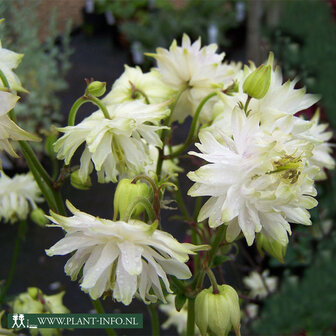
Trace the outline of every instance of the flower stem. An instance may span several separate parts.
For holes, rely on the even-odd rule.
[[[189,336],[194,336],[195,332],[195,299],[193,298],[188,298],[188,309],[187,326],[187,330],[186,335]]]
[[[167,130],[168,129],[163,129],[160,138],[162,142],[162,148],[159,149],[158,162],[157,160],[156,174],[159,182],[160,180],[162,166],[164,158],[164,147],[166,142]],[[188,87],[183,87],[177,94],[175,99],[171,105],[170,110],[171,108],[171,112],[169,116],[165,121],[164,126],[168,126],[170,124],[170,120],[175,108],[178,101],[183,93],[187,88]]]
[[[213,92],[204,98],[198,106],[193,119],[189,132],[188,136],[183,146],[179,149],[173,153],[172,153],[163,158],[166,159],[171,159],[176,157],[183,153],[189,146],[192,143],[197,125],[198,119],[198,118],[203,107],[206,103],[209,100],[216,95],[217,95],[217,92]]]
[[[97,313],[101,314],[105,314],[105,311],[99,299],[95,300],[90,299],[94,307],[97,312]],[[117,336],[116,332],[112,329],[110,328],[106,328],[105,330],[107,335],[112,336]]]
[[[12,259],[8,277],[5,285],[1,292],[0,297],[0,308],[2,305],[4,300],[11,283],[13,279],[16,265],[18,257],[21,241],[23,237],[23,233],[26,222],[23,220],[19,222],[19,224],[16,239],[14,247],[14,251]]]
[[[215,276],[213,272],[210,268],[207,268],[206,271],[207,274],[211,283],[213,290],[213,294],[219,294],[219,291],[217,281]]]
[[[105,118],[110,119],[109,113],[108,112],[104,104],[97,98],[91,95],[86,95],[88,96],[83,96],[77,99],[73,105],[69,113],[68,122],[68,126],[73,126],[75,125],[75,121],[76,115],[80,107],[81,106],[85,103],[90,102],[94,104],[101,110],[104,115]]]
[[[152,327],[152,335],[155,336],[159,336],[160,334],[160,328],[158,314],[156,307],[156,305],[151,304],[147,306],[151,317]]]
[[[212,265],[213,259],[217,252],[221,242],[224,240],[226,232],[226,226],[223,224],[217,229],[215,239],[213,243],[212,244],[211,243],[212,247],[209,253],[209,260],[208,267],[210,268]]]
[[[54,190],[52,184],[52,179],[37,158],[34,152],[30,146],[26,141],[18,141],[22,152],[26,160],[27,164],[33,175],[35,180],[44,196],[50,208],[56,212],[61,214],[65,214],[64,204],[61,196],[59,191]],[[0,78],[6,88],[7,87],[9,90],[9,85],[7,80],[2,71],[0,69]],[[9,117],[16,123],[17,123],[16,117],[12,109],[9,113]]]

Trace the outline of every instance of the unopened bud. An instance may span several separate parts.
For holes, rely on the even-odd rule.
[[[128,210],[128,207],[136,198],[141,197],[150,198],[150,190],[149,186],[145,183],[138,181],[133,184],[131,179],[124,179],[119,182],[115,192],[114,201],[114,206],[115,212],[120,214],[120,218],[123,218],[126,214]],[[136,217],[140,215],[144,210],[143,205],[139,204],[135,209],[131,217]]]
[[[86,93],[95,97],[99,97],[103,95],[105,93],[106,89],[106,82],[94,81],[87,86]]]
[[[271,65],[261,65],[248,76],[245,80],[243,86],[243,91],[249,96],[256,99],[260,99],[264,97],[266,94],[270,86],[271,80]]]
[[[77,189],[82,190],[89,190],[92,185],[91,180],[89,176],[87,177],[86,181],[83,182],[79,175],[79,170],[74,171],[76,172],[71,173],[71,176],[70,181],[72,186]]]
[[[45,215],[44,211],[40,208],[36,208],[31,212],[30,216],[31,220],[38,225],[42,227],[43,227],[50,222],[48,220],[45,216]]]
[[[226,285],[218,286],[219,293],[214,294],[212,287],[203,290],[197,295],[195,303],[195,320],[197,325],[200,330],[202,336],[205,336],[209,334],[217,336],[227,336],[232,329],[234,329],[236,336],[240,336],[240,311],[238,294],[236,292],[231,286]]]
[[[287,246],[284,246],[277,241],[275,240],[266,238],[265,236],[259,233],[256,237],[256,243],[258,251],[261,256],[264,256],[264,251],[265,251],[270,255],[272,256],[282,263],[284,263],[284,257],[286,253],[286,250]]]

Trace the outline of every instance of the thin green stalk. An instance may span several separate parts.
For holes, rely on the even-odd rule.
[[[103,113],[105,118],[110,119],[109,113],[108,112],[104,104],[97,98],[91,95],[87,95],[89,96],[83,96],[77,99],[73,105],[69,113],[68,122],[68,126],[73,126],[75,125],[75,121],[76,115],[80,107],[85,103],[90,102],[96,105]]]
[[[92,300],[91,298],[91,301],[96,311],[101,314],[105,314],[105,311],[100,301],[99,300]],[[116,332],[112,329],[110,328],[106,328],[105,330],[107,335],[112,336],[117,336]]]
[[[209,260],[208,267],[211,268],[214,256],[215,256],[222,241],[224,240],[226,232],[226,226],[223,224],[217,229],[215,239],[213,243],[212,244],[211,243],[212,247],[209,253]]]
[[[152,327],[152,335],[155,336],[159,336],[160,334],[160,328],[158,314],[156,307],[156,305],[151,304],[147,306],[151,317]]]
[[[22,238],[22,233],[25,223],[26,225],[25,221],[20,221],[19,224],[15,243],[14,247],[14,251],[8,276],[6,283],[0,294],[0,307],[1,307],[6,296],[8,290],[13,279],[16,265],[17,261]]]
[[[69,113],[68,122],[68,126],[74,126],[75,124],[75,120],[77,112],[81,105],[82,105],[87,102],[87,98],[85,97],[82,97],[78,98],[72,106],[72,107]]]
[[[59,192],[54,190],[52,186],[52,179],[37,158],[34,152],[30,146],[26,141],[18,141],[29,168],[31,171],[36,181],[48,204],[51,209],[60,214],[64,208],[63,199],[62,201],[58,200],[61,198]],[[0,78],[6,88],[10,89],[9,84],[6,78],[0,69]],[[16,117],[12,109],[9,113],[10,118],[16,123],[17,123]]]
[[[189,336],[194,336],[195,334],[195,299],[193,298],[188,298],[188,308],[187,327],[187,331],[186,335]]]
[[[209,100],[216,95],[217,95],[217,92],[213,92],[204,98],[199,105],[195,113],[189,132],[188,136],[183,146],[179,149],[165,158],[170,159],[171,159],[176,157],[183,153],[189,146],[192,143],[197,125],[198,119],[198,118],[203,107],[206,103]]]
[[[185,205],[181,192],[181,190],[178,178],[177,178],[175,183],[177,187],[177,188],[175,191],[175,196],[177,203],[178,204],[180,209],[182,213],[187,219],[191,219],[191,217],[187,208]]]
[[[160,178],[162,167],[164,156],[164,148],[166,140],[167,130],[168,129],[163,129],[160,138],[162,142],[162,148],[159,149],[158,162],[157,161],[156,173],[158,180],[160,182]],[[178,93],[174,101],[171,105],[171,112],[167,119],[165,121],[164,126],[168,126],[170,122],[171,117],[173,113],[177,103],[183,93],[187,88],[188,87],[183,87]]]
[[[218,284],[215,276],[213,272],[210,268],[207,268],[206,271],[207,274],[211,283],[213,290],[213,294],[219,294]]]

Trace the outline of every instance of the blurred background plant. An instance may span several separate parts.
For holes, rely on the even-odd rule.
[[[56,27],[57,13],[54,9],[49,19],[48,33],[45,39],[41,39],[39,32],[40,26],[36,11],[41,1],[29,0],[12,0],[10,1],[0,1],[0,17],[5,19],[4,23],[0,26],[0,34],[3,47],[25,54],[16,73],[24,84],[24,88],[28,90],[30,94],[22,94],[20,102],[16,108],[19,124],[25,129],[38,135],[42,135],[49,131],[51,124],[60,125],[63,117],[60,110],[61,102],[57,94],[68,87],[65,77],[70,67],[69,58],[71,54],[70,42],[71,22],[69,21],[60,40],[59,33]],[[43,148],[41,143],[35,143],[33,147],[41,153]]]

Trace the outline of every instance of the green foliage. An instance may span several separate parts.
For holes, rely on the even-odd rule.
[[[69,58],[71,51],[69,46],[70,26],[70,21],[68,24],[62,40],[62,48],[56,45],[56,39],[59,33],[56,28],[56,11],[52,13],[49,23],[48,36],[44,42],[40,40],[38,35],[39,29],[36,13],[36,9],[39,3],[33,0],[14,0],[0,2],[0,17],[6,18],[0,27],[1,40],[4,47],[24,54],[23,59],[16,72],[21,80],[23,85],[29,92],[29,94],[24,94],[15,110],[20,124],[25,129],[29,131],[41,134],[45,130],[49,129],[52,123],[57,123],[62,120],[62,116],[60,112],[60,101],[56,93],[67,88],[67,84],[65,80],[65,76],[70,67]],[[42,150],[42,144],[38,144],[41,146],[36,149]]]
[[[264,335],[279,334],[291,334],[304,331],[309,335],[326,335],[332,332],[335,323],[336,305],[336,269],[334,265],[334,261],[336,257],[336,232],[334,231],[327,239],[323,240],[319,243],[317,253],[311,266],[307,268],[301,280],[297,282],[291,281],[291,277],[287,276],[282,285],[281,290],[266,300],[262,312],[261,317],[254,322],[253,327],[253,333]]]
[[[121,20],[136,18],[148,6],[149,2],[148,0],[131,0],[133,1],[125,0],[97,0],[95,3],[96,8],[98,13],[103,13],[109,11],[113,14],[116,19]]]
[[[297,76],[302,80],[302,84],[306,86],[309,92],[323,94],[322,104],[325,108],[332,126],[336,126],[335,110],[334,85],[334,78],[333,76],[336,72],[336,26],[332,18],[330,9],[326,1],[304,0],[306,1],[282,1],[280,25],[277,28],[266,31],[266,35],[271,45],[269,49],[273,50],[286,76],[292,78]]]
[[[183,33],[186,33],[194,40],[201,36],[203,44],[208,44],[208,29],[210,24],[214,24],[218,29],[218,44],[222,46],[228,45],[228,41],[225,37],[226,31],[235,25],[235,12],[233,6],[235,1],[225,0],[215,0],[211,1],[195,0],[189,0],[184,8],[175,9],[168,0],[160,0],[155,3],[156,8],[149,11],[139,19],[135,21],[127,22],[122,23],[121,28],[122,31],[130,42],[140,42],[144,52],[153,52],[157,46],[168,48],[172,40],[181,38]]]

